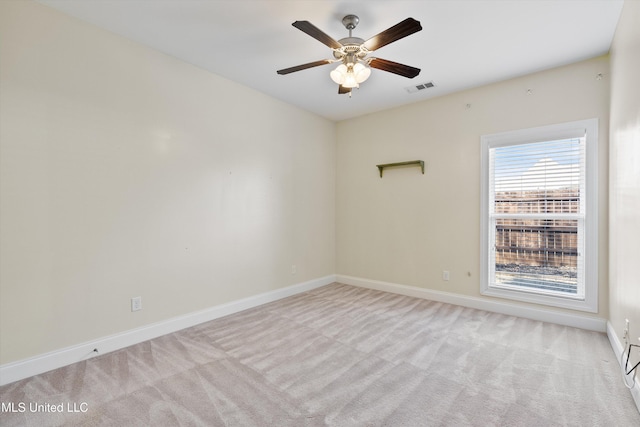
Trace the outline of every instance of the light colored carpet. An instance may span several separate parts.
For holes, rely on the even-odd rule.
[[[226,317],[1,387],[1,402],[27,405],[24,413],[1,413],[2,426],[86,425],[139,426],[413,426],[640,426],[640,416],[628,390],[623,387],[618,363],[604,334],[339,284],[334,284]],[[29,403],[65,404],[85,404],[86,412],[66,413],[29,412]]]

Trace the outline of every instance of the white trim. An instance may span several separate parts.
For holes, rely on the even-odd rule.
[[[607,325],[607,335],[612,348],[616,356],[618,363],[622,370],[622,360],[621,356],[624,349],[615,332],[611,323],[608,320]],[[635,403],[638,410],[640,413],[640,375],[636,375],[636,382],[634,386],[630,391]],[[620,381],[623,381],[623,374],[621,370],[621,377]]]
[[[0,366],[0,386],[84,360],[96,356],[94,349],[98,349],[100,354],[104,354],[186,328],[264,304],[333,283],[336,279],[335,274],[267,292],[216,306],[203,310],[169,319],[120,333],[54,351],[19,361]]]
[[[552,323],[600,332],[606,332],[606,320],[601,318],[564,313],[543,308],[536,308],[504,302],[491,301],[487,299],[416,287],[367,279],[342,275],[336,275],[336,281],[344,284],[372,289],[431,300],[441,302],[498,313]]]
[[[480,238],[480,293],[483,295],[594,313],[598,312],[598,170],[598,118],[582,120],[481,136],[481,171]],[[490,286],[489,279],[491,272],[490,258],[489,209],[489,148],[532,142],[581,136],[586,134],[586,208],[584,253],[585,300],[581,300],[524,291],[493,287]]]

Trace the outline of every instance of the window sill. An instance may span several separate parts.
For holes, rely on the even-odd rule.
[[[594,313],[598,312],[597,304],[590,301],[570,298],[565,298],[558,296],[543,295],[530,292],[514,290],[487,287],[481,290],[482,295],[531,303],[541,305],[550,306],[574,310]]]

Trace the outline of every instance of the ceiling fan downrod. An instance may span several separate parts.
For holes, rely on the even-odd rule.
[[[359,22],[359,17],[355,15],[349,14],[351,15],[346,15],[342,20],[342,22],[345,27],[349,32],[349,36],[351,39],[352,35],[352,30],[355,29]]]

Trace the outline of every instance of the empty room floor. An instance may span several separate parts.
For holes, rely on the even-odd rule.
[[[618,362],[605,334],[336,283],[225,317],[1,387],[0,396],[5,409],[11,404],[17,411],[1,413],[2,426],[89,425],[326,426],[639,426],[640,416],[629,392],[623,385]],[[59,404],[65,405],[62,413],[45,410]]]

